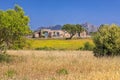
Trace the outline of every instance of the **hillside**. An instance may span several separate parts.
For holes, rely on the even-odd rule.
[[[83,23],[85,24],[81,24],[83,28],[87,30],[89,34],[91,32],[96,32],[98,28],[98,27],[95,26],[89,23]],[[44,29],[59,30],[62,28],[62,25],[56,25],[54,26],[47,26],[49,27],[42,26],[37,29],[37,30]]]

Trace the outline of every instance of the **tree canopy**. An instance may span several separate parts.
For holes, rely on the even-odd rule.
[[[76,33],[80,34],[80,32],[82,32],[84,30],[81,25],[77,24],[78,25],[69,24],[65,24],[62,28],[62,30],[66,31],[70,34],[70,38],[68,39],[72,39],[72,38]],[[80,36],[80,35],[79,34],[79,36]]]
[[[3,45],[7,47],[8,48],[10,48],[11,47],[19,42],[19,44],[22,40],[24,35],[29,33],[30,31],[29,24],[28,26],[30,19],[29,17],[25,15],[24,10],[19,6],[17,5],[13,8],[15,9],[10,9],[5,11],[1,10],[0,11],[0,46],[4,46]]]
[[[94,37],[93,39],[95,44],[94,54],[97,56],[107,56],[105,55],[109,56],[120,55],[120,27],[114,24],[110,25],[101,25],[98,31]]]

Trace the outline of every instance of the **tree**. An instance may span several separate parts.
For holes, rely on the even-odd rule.
[[[22,8],[19,6],[17,5],[13,8],[15,9],[11,9],[4,11],[1,10],[0,13],[0,43],[1,49],[0,47],[1,51],[3,48],[9,49],[13,47],[13,46],[17,44],[19,45],[18,48],[20,45],[20,43],[24,42],[23,39],[24,35],[28,34],[30,31],[29,24],[28,26],[29,20],[30,20],[28,16],[25,16],[24,12]]]
[[[94,55],[97,56],[111,56],[120,55],[120,27],[114,24],[110,25],[104,25],[100,26],[99,30],[98,31],[94,37],[93,38],[95,44]]]
[[[80,33],[86,30],[79,24],[76,24],[77,30],[77,34],[78,32],[79,38],[80,36],[81,38]]]
[[[67,31],[70,35],[69,39],[73,39],[71,38],[77,33],[79,33],[83,30],[82,26],[77,24],[78,25],[69,24],[65,24],[62,28],[62,30]]]

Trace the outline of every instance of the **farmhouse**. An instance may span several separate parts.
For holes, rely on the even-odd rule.
[[[69,38],[70,36],[71,35],[67,32],[62,30],[58,30],[44,29],[40,29],[39,31],[35,31],[33,35],[33,38]],[[76,37],[80,38],[79,37],[85,38],[88,37],[87,32],[85,31],[81,32],[83,33],[78,34],[78,33],[73,36],[73,37],[78,38]]]

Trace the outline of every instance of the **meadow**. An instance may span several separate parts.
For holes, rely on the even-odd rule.
[[[63,40],[58,39],[54,40],[56,39],[48,40],[50,39],[42,39],[44,40],[40,39],[31,39],[27,41],[31,44],[30,45],[31,49],[44,50],[77,50],[85,46],[83,45],[87,42],[88,42],[92,45],[94,46],[94,44],[92,40],[93,39],[79,39],[65,40],[61,39]]]
[[[90,51],[32,51],[28,50],[12,51],[12,50],[7,52],[8,54],[13,56],[12,60],[10,62],[6,62],[4,61],[0,62],[0,80],[120,80],[120,57],[108,57],[98,58],[94,57],[92,52]]]

